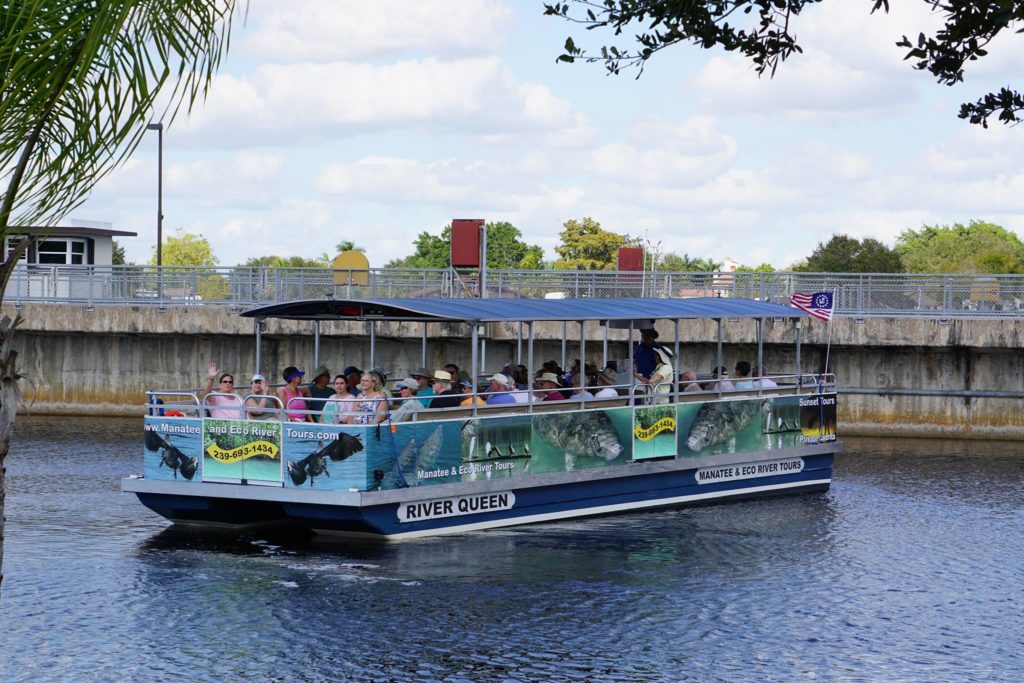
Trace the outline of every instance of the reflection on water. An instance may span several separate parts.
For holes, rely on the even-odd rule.
[[[8,469],[8,533],[0,612],[0,680],[13,680],[426,680],[794,680],[1016,680],[1020,661],[1024,500],[1024,444],[851,439],[837,465],[831,493],[558,523],[388,544],[352,544],[307,537],[212,533],[168,526],[117,488],[120,477],[141,470],[141,420],[108,420],[20,418]]]

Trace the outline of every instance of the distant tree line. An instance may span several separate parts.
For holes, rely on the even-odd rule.
[[[992,223],[972,219],[967,225],[924,225],[919,230],[905,229],[891,248],[875,238],[858,239],[844,234],[835,234],[826,242],[819,242],[811,254],[800,262],[780,269],[766,262],[755,266],[739,266],[738,272],[772,272],[777,271],[855,273],[958,273],[1013,274],[1024,273],[1024,244],[1015,233]],[[592,217],[566,220],[559,235],[560,243],[555,247],[556,261],[544,262],[542,247],[524,242],[520,229],[507,222],[487,223],[487,266],[493,269],[615,270],[618,266],[618,252],[621,247],[643,247],[645,242],[641,238],[606,230]],[[451,225],[446,225],[436,235],[423,230],[413,242],[414,253],[385,263],[386,268],[442,269],[450,266]],[[206,237],[179,230],[164,241],[162,262],[166,265],[209,267],[218,265],[219,261]],[[645,252],[645,268],[663,272],[714,272],[722,268],[722,262],[647,248]],[[274,255],[251,258],[240,265],[250,267],[329,267],[333,257],[325,253],[318,257],[286,256]],[[336,252],[364,249],[347,240],[336,244]],[[115,246],[115,262],[124,262],[123,248]],[[155,263],[155,249],[150,265]]]

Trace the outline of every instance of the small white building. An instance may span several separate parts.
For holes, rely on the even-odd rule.
[[[110,224],[78,220],[67,226],[32,226],[27,228],[14,228],[7,239],[5,257],[12,251],[26,233],[37,239],[22,256],[19,263],[34,266],[112,266],[113,248],[113,238],[118,237],[135,237],[138,233],[110,229]]]

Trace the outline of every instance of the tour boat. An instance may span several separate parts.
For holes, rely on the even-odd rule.
[[[318,357],[321,324],[330,321],[363,321],[368,325],[371,365],[380,358],[375,347],[381,325],[409,351],[420,343],[424,367],[429,356],[427,325],[442,324],[449,345],[460,327],[466,341],[474,395],[489,396],[478,388],[505,363],[522,361],[530,378],[538,372],[538,331],[559,333],[564,368],[569,324],[581,339],[570,355],[603,367],[613,367],[608,341],[625,350],[618,363],[617,394],[609,399],[576,395],[565,400],[543,401],[528,387],[523,402],[418,411],[413,421],[392,421],[396,403],[389,402],[383,423],[368,425],[287,421],[296,406],[278,406],[270,420],[218,419],[207,416],[207,398],[192,390],[153,389],[146,407],[143,474],[122,480],[122,490],[136,494],[143,505],[176,523],[241,526],[272,523],[294,525],[320,534],[397,539],[776,495],[824,492],[830,487],[834,454],[843,451],[836,434],[836,389],[833,375],[800,372],[800,320],[804,311],[768,302],[733,298],[429,299],[327,299],[265,305],[240,314],[256,320],[256,368],[261,364],[262,331],[267,320],[312,322]],[[741,390],[728,392],[710,376],[701,390],[685,390],[676,370],[657,387],[638,382],[633,372],[635,331],[646,328],[660,330],[661,346],[681,358],[680,324],[717,322],[716,368],[723,366],[722,325],[753,323],[757,337],[757,365],[764,368],[762,329],[771,324],[773,343],[788,334],[796,345],[792,371],[754,379]],[[486,343],[494,324],[506,331],[505,341]],[[508,341],[508,330],[518,330],[518,337]]]

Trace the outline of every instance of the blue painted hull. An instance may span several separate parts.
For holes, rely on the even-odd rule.
[[[481,493],[475,484],[456,484],[444,491],[435,487],[416,487],[402,490],[405,500],[373,503],[379,493],[364,494],[358,503],[349,504],[305,502],[294,494],[288,500],[259,499],[243,496],[195,495],[193,485],[181,485],[182,494],[135,490],[142,504],[174,522],[226,526],[290,525],[332,535],[408,538],[624,512],[679,507],[779,495],[827,491],[830,485],[834,455],[830,452],[803,457],[803,468],[800,472],[709,483],[697,483],[697,469],[683,469],[587,479],[548,485],[529,485],[529,480],[504,479],[487,482],[491,491]],[[506,508],[406,521],[400,521],[402,510],[451,497],[493,498],[498,492],[511,494],[515,501]],[[264,487],[247,487],[252,492],[275,494]]]

